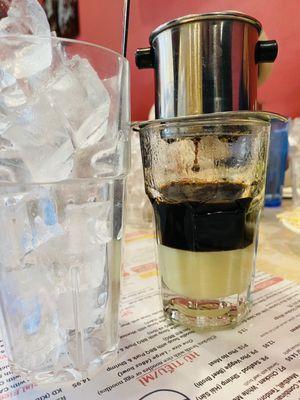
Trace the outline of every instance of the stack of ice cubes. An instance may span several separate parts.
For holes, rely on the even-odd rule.
[[[90,147],[102,140],[111,139],[107,132],[110,107],[110,96],[103,83],[88,60],[76,55],[69,58],[62,45],[51,32],[45,13],[37,0],[12,0],[6,17],[0,20],[0,38],[1,42],[0,67],[0,179],[12,182],[54,182],[76,177],[76,162],[81,161]],[[23,35],[35,34],[33,41]],[[7,35],[13,35],[10,39]]]

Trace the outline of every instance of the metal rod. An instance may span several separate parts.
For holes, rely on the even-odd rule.
[[[130,6],[130,0],[124,0],[124,9],[123,26],[123,30],[122,49],[122,54],[125,58],[126,57],[127,51],[128,33],[129,24]]]

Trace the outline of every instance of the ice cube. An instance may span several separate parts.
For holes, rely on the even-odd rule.
[[[110,107],[110,98],[108,92],[88,60],[80,58],[79,56],[74,56],[67,64],[67,69],[64,65],[59,73],[57,73],[56,78],[52,84],[48,88],[47,95],[51,102],[55,104],[70,124],[73,134],[73,141],[77,147],[82,148],[97,143],[102,137],[106,133]]]
[[[65,253],[60,261],[60,268],[57,263],[53,270],[58,289],[60,293],[59,300],[59,317],[61,326],[70,329],[77,329],[82,330],[96,325],[100,315],[104,313],[106,302],[108,286],[107,279],[107,251],[106,244],[87,244],[83,241],[79,247],[75,248],[71,242],[76,235],[69,235],[69,236],[64,248]],[[102,303],[99,302],[99,295],[102,295]]]
[[[98,150],[91,158],[91,166],[94,171],[94,176],[118,175],[120,168],[122,168],[123,161],[123,155],[124,151],[119,148],[124,142],[120,135],[119,140],[116,136],[114,139],[110,139],[104,140],[99,143]],[[122,135],[122,133],[119,134]]]
[[[68,60],[67,54],[66,54],[63,42],[56,38],[56,34],[52,33],[51,41],[52,53],[52,59],[51,64],[48,68],[41,70],[29,77],[26,81],[26,93],[28,97],[33,96],[37,96],[40,92],[44,92],[45,88],[50,85],[53,80],[53,78],[59,71],[63,69]]]
[[[0,105],[0,183],[7,182],[29,182],[31,179],[30,174],[24,163],[21,158],[18,152],[10,141],[1,136],[1,134],[6,132],[11,125],[11,121],[9,117],[6,113],[2,111]]]
[[[28,265],[27,263],[26,267],[15,271],[2,271],[1,280],[1,296],[4,306],[5,319],[9,327],[9,339],[12,346],[13,357],[15,362],[24,368],[29,370],[42,369],[47,366],[47,362],[55,362],[59,355],[62,346],[65,340],[64,334],[59,328],[57,306],[57,292],[54,284],[48,279],[47,268],[43,265]]]
[[[104,202],[92,202],[78,205],[76,204],[69,204],[66,208],[66,213],[65,230],[68,232],[71,252],[75,253],[84,246],[108,243],[112,238],[112,216],[111,203],[108,201]]]
[[[118,175],[118,169],[121,153],[117,151],[117,144],[113,137],[106,138],[106,134],[98,143],[76,150],[74,157],[73,178],[83,178]]]
[[[33,219],[31,222],[31,226],[33,234],[32,237],[32,242],[33,248],[36,248],[42,244],[48,242],[50,239],[60,237],[65,232],[62,228],[58,223],[56,211],[54,203],[52,199],[45,193],[43,196],[39,195],[38,202],[35,200],[27,204],[27,209],[29,214]]]
[[[72,175],[73,178],[87,178],[96,177],[94,169],[92,167],[91,163],[91,159],[99,150],[98,148],[99,144],[94,144],[96,145],[86,147],[81,149],[77,149],[74,156],[74,165]]]
[[[5,109],[0,105],[0,135],[1,135],[11,126],[11,122],[9,118]],[[10,143],[9,141],[5,141],[5,142]]]
[[[43,230],[37,228],[37,213],[48,227],[58,227],[57,219],[53,203],[45,201],[43,211],[35,211],[36,204],[27,204],[28,213],[35,215],[34,219],[35,225],[34,231],[39,231],[39,237],[45,239],[43,243],[36,244],[35,248],[24,256],[22,263],[27,270],[33,270],[35,265],[40,267],[43,275],[53,286],[58,297],[57,302],[59,324],[62,328],[73,329],[85,329],[96,325],[99,319],[104,312],[106,306],[107,292],[107,263],[108,257],[107,241],[111,240],[112,232],[112,209],[109,202],[88,203],[73,205],[68,205],[64,211],[65,215],[64,229],[61,235],[56,234],[51,237]],[[38,329],[38,309],[30,307],[30,312],[26,319],[26,330],[31,333]],[[39,207],[41,208],[42,199],[39,200]],[[38,281],[40,272],[36,272]]]
[[[12,195],[2,196],[1,200],[0,215],[0,220],[1,226],[5,226],[5,234],[1,234],[0,247],[0,251],[1,259],[4,260],[7,267],[13,269],[18,267],[20,259],[29,251],[32,249],[32,235],[30,223],[26,207],[26,202],[22,202],[26,195],[19,194],[17,195]]]
[[[50,34],[50,27],[43,9],[37,0],[13,0],[10,6],[6,17],[0,20],[0,26],[1,48],[0,57],[1,67],[17,79],[28,78],[38,72],[48,68],[51,64],[52,58]],[[37,36],[32,38],[22,38],[21,34],[32,34]],[[4,37],[7,35],[17,35],[14,37]]]
[[[112,239],[112,210],[110,202],[98,202],[96,203],[87,203],[79,205],[72,204],[68,205],[64,211],[65,219],[61,227],[64,231],[59,231],[56,222],[54,225],[56,231],[56,235],[48,236],[49,240],[35,248],[36,249],[26,256],[25,263],[47,264],[56,283],[56,287],[62,292],[71,290],[73,286],[72,278],[70,274],[72,268],[78,268],[79,284],[80,291],[97,287],[102,284],[107,257],[107,243]],[[41,237],[45,238],[46,236],[42,231]]]
[[[26,264],[34,261],[38,265],[47,265],[46,276],[51,276],[51,281],[55,286],[58,296],[57,304],[59,323],[62,328],[83,330],[96,325],[97,321],[104,312],[106,305],[107,292],[108,288],[107,277],[107,251],[106,244],[93,244],[84,238],[79,244],[78,239],[83,236],[70,230],[66,235],[51,240],[39,247],[34,251],[26,256]],[[81,226],[79,224],[76,228],[77,232],[81,230]],[[101,294],[101,302],[98,301]]]
[[[43,244],[30,253],[23,260],[27,264],[47,265],[48,273],[55,285],[59,293],[71,292],[74,288],[74,284],[72,276],[72,269],[78,270],[78,289],[80,292],[98,287],[102,284],[105,276],[105,270],[107,258],[106,251],[107,253],[106,244],[90,245],[86,247],[83,242],[76,250],[70,242],[70,235],[62,235],[59,237],[54,238]]]
[[[67,291],[60,294],[58,302],[59,318],[61,327],[65,327],[67,329],[74,329],[83,330],[95,326],[100,317],[104,318],[104,315],[107,298],[107,292],[108,288],[104,284],[101,288],[100,286],[95,287],[91,286],[85,290],[80,289],[77,291]],[[99,296],[103,300],[99,303]],[[73,269],[73,275],[76,273]],[[74,306],[76,303],[76,310]],[[79,275],[79,270],[77,270]]]
[[[1,91],[6,88],[12,86],[16,83],[16,81],[15,77],[9,74],[4,70],[1,67],[0,70],[0,87]]]
[[[0,35],[15,34],[30,34],[38,36],[50,36],[50,27],[45,13],[42,7],[37,0],[13,0],[10,2],[6,1],[9,8],[6,17],[0,20]]]
[[[19,108],[15,114],[11,125],[2,135],[3,138],[9,140],[20,155],[25,164],[29,170],[35,182],[61,181],[69,177],[73,164],[73,153],[74,149],[72,143],[70,130],[65,121],[62,121],[57,111],[49,104],[47,99],[41,94],[38,99],[34,99],[31,103]]]
[[[110,113],[108,120],[107,132],[109,132],[109,137],[115,141],[115,137],[120,129],[124,126],[123,120],[125,116],[127,117],[125,110],[124,105],[122,105],[123,110],[120,109],[121,103],[121,95],[124,90],[125,94],[124,88],[120,88],[120,77],[117,75],[107,78],[103,79],[103,84],[110,94],[110,106],[112,110],[120,110],[120,114],[117,119],[115,113]],[[129,110],[128,113],[129,115]]]
[[[26,255],[32,252],[42,245],[54,238],[60,237],[64,232],[58,221],[54,201],[47,190],[40,189],[31,192],[15,193],[2,195],[0,199],[0,218],[1,224],[6,227],[5,231],[5,235],[2,235],[0,243],[0,250],[1,258],[6,260],[7,265],[11,264],[11,267],[14,268],[25,262],[33,265],[36,261],[29,258],[23,259]]]
[[[9,149],[3,149],[3,145],[4,139],[0,139],[0,182],[5,183],[9,182],[11,183],[24,182],[28,182],[31,180],[31,176],[23,161],[19,156],[18,152],[16,152],[13,148]]]
[[[0,105],[6,109],[12,107],[16,107],[25,104],[26,100],[26,96],[25,96],[24,92],[18,83],[14,76],[5,71],[4,69],[0,68],[0,95],[1,93],[0,101]]]
[[[29,78],[33,75],[48,68],[51,64],[52,60],[51,46],[51,42],[50,38],[42,38],[36,37],[32,38],[10,37],[12,38],[1,39],[1,45],[0,60],[2,68],[12,75],[17,79]]]
[[[112,238],[112,210],[111,203],[107,201],[105,202],[95,202],[80,204],[68,204],[65,210],[65,219],[63,227],[67,233],[65,237],[61,239],[64,249],[61,255],[60,264],[64,264],[67,269],[65,273],[64,281],[68,288],[74,287],[70,273],[70,267],[78,268],[79,287],[80,291],[97,287],[102,284],[107,259],[106,250],[106,245]]]

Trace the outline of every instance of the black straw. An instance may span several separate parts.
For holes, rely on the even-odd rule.
[[[124,0],[124,12],[123,27],[123,31],[122,50],[122,54],[125,58],[126,57],[127,51],[128,33],[129,24],[130,6],[130,0]]]

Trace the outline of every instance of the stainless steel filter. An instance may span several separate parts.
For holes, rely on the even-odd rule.
[[[150,47],[136,50],[136,63],[139,68],[154,68],[155,74],[155,100],[156,118],[166,118],[227,111],[256,110],[257,98],[258,63],[267,62],[273,62],[276,58],[278,50],[276,40],[262,41],[258,40],[262,28],[260,22],[254,18],[237,12],[225,12],[195,15],[190,15],[170,21],[160,26],[150,34]]]

